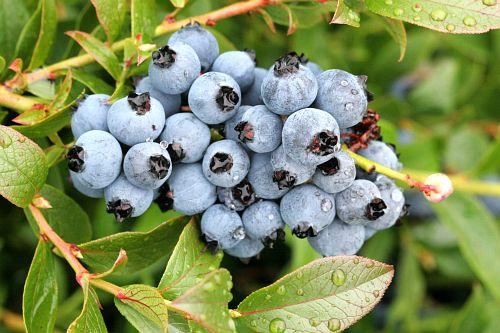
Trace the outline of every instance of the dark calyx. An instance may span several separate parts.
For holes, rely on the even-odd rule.
[[[292,234],[299,238],[313,237],[317,236],[318,232],[307,222],[303,222],[296,227],[292,230]]]
[[[248,206],[254,203],[257,199],[254,191],[253,188],[248,180],[245,179],[242,181],[237,185],[232,188],[231,191],[233,198],[238,201],[245,206]]]
[[[84,149],[80,146],[74,145],[68,152],[66,156],[68,165],[68,167],[71,171],[76,172],[78,173],[83,171],[85,166],[84,163]]]
[[[301,64],[306,65],[309,61],[309,60],[303,52],[299,57],[299,60]]]
[[[326,130],[328,131],[323,131],[316,134],[313,138],[311,143],[308,148],[311,152],[315,154],[320,156],[324,156],[329,155],[334,153],[338,142],[338,137],[333,132]]]
[[[365,215],[368,219],[372,221],[377,219],[385,214],[384,210],[388,207],[387,206],[383,200],[379,198],[375,198],[366,206]]]
[[[289,172],[290,171],[282,170],[277,170],[275,171],[274,171],[272,179],[273,179],[273,182],[277,183],[279,190],[282,190],[287,188],[291,188],[296,182],[296,177]]]
[[[381,139],[381,133],[380,128],[377,124],[381,116],[374,110],[368,109],[366,113],[363,117],[362,121],[352,127],[345,133],[341,135],[344,142],[351,151],[355,152],[359,150],[367,147],[370,141],[375,140]]]
[[[149,164],[150,170],[149,168],[150,173],[152,173],[154,177],[158,179],[162,179],[166,177],[168,173],[168,171],[170,167],[170,163],[167,158],[162,155],[154,155],[149,158]]]
[[[185,156],[185,152],[180,143],[177,143],[173,142],[167,146],[167,151],[172,161],[172,163],[176,163],[181,161]]]
[[[254,134],[253,127],[249,122],[245,121],[240,121],[234,128],[238,133],[238,139],[242,142],[252,141],[254,137]]]
[[[233,160],[232,156],[226,153],[222,153],[218,152],[211,158],[210,165],[210,170],[215,173],[217,174],[225,172],[227,172],[232,169],[233,164]]]
[[[202,234],[201,236],[200,234],[200,238],[206,245],[204,251],[207,251],[214,255],[219,251],[219,243],[216,241],[209,239],[206,235]]]
[[[181,28],[184,29],[200,29],[201,31],[201,24],[197,21],[192,21],[190,22]]]
[[[367,85],[366,83],[368,79],[368,76],[364,75],[360,75],[359,74],[358,79],[362,86],[364,90],[368,102],[370,102],[374,100],[374,94],[367,90]]]
[[[274,73],[276,76],[280,76],[291,73],[294,73],[298,71],[301,63],[300,58],[300,56],[295,52],[291,52],[276,60],[274,67]]]
[[[239,102],[240,98],[238,94],[232,87],[226,86],[222,86],[216,96],[216,102],[219,108],[222,112],[228,112],[233,111],[238,102]]]
[[[248,54],[248,55],[254,63],[256,66],[257,64],[256,54],[255,50],[250,49],[246,48],[242,51],[244,52]]]
[[[115,217],[118,222],[122,222],[126,219],[130,217],[131,217],[134,208],[133,207],[128,200],[116,199],[115,200],[108,202],[106,208],[108,213],[112,213]]]
[[[171,67],[174,63],[176,58],[176,52],[173,50],[167,45],[165,45],[165,46],[152,53],[152,59],[153,63],[161,68],[167,68]]]
[[[173,209],[174,200],[173,199],[173,193],[170,189],[168,184],[166,183],[159,188],[159,194],[155,201],[158,205],[161,211],[164,212]]]
[[[270,235],[264,238],[262,241],[264,245],[265,246],[269,248],[274,248],[274,245],[283,242],[285,239],[285,231],[282,229],[278,229],[275,231]]]
[[[317,166],[317,167],[321,172],[323,175],[327,176],[336,174],[340,169],[339,160],[335,157],[334,157],[329,160]]]
[[[141,94],[137,94],[137,93],[132,92],[128,94],[127,100],[131,108],[135,111],[137,115],[144,115],[148,112],[150,111],[151,105],[151,101],[150,94],[147,92]]]

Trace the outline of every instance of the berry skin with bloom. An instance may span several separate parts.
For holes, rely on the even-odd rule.
[[[367,147],[358,151],[358,154],[372,161],[394,170],[401,170],[401,164],[396,153],[394,148],[387,144],[381,141],[374,140],[369,143]]]
[[[203,214],[200,224],[202,234],[210,247],[223,249],[224,250],[234,247],[245,238],[245,231],[240,216],[234,211],[221,204],[215,204],[206,210]]]
[[[244,92],[243,97],[243,104],[253,106],[259,105],[263,105],[264,103],[262,98],[261,89],[262,84],[268,72],[265,68],[256,67],[254,71],[254,80],[251,86]]]
[[[129,149],[124,158],[123,165],[124,172],[129,182],[136,186],[147,189],[155,189],[163,185],[170,175],[172,170],[172,163],[169,155],[166,149],[159,144],[154,142],[144,142],[133,146]]]
[[[245,230],[248,236],[253,239],[260,240],[265,246],[273,247],[275,242],[284,240],[285,234],[284,229],[285,225],[281,217],[279,205],[272,201],[267,201],[263,200],[255,203],[251,205],[243,212],[242,219]]]
[[[77,140],[83,133],[94,130],[108,131],[107,118],[108,111],[110,106],[108,102],[110,96],[105,94],[95,94],[86,96],[84,100],[79,103],[77,109],[73,114],[71,120],[71,129],[74,136]]]
[[[81,193],[91,198],[103,198],[104,196],[104,190],[103,188],[99,189],[93,189],[82,182],[79,179],[76,173],[70,172],[70,178],[73,185],[75,189],[76,189]]]
[[[381,198],[387,206],[384,214],[374,221],[368,224],[369,227],[376,230],[383,230],[392,227],[397,221],[408,212],[405,206],[405,199],[402,190],[389,178],[383,175],[378,175],[374,182],[381,194]]]
[[[324,229],[318,233],[317,237],[309,237],[308,240],[310,245],[319,253],[324,256],[352,255],[357,253],[364,243],[365,237],[365,228],[360,225],[350,225],[345,223],[338,219],[336,219]]]
[[[356,168],[354,160],[349,155],[349,154],[341,150],[334,155],[331,159],[322,164],[319,164],[313,177],[313,183],[323,190],[329,193],[337,193],[342,191],[349,187],[354,182],[356,175]]]
[[[257,197],[264,199],[279,199],[289,191],[289,188],[284,187],[280,188],[277,182],[273,181],[274,171],[270,162],[271,156],[270,152],[263,154],[254,154],[251,159],[250,169],[247,177]]]
[[[236,125],[240,122],[242,118],[245,111],[252,107],[253,106],[245,105],[241,105],[238,109],[235,115],[229,119],[225,121],[224,126],[224,135],[226,139],[235,141],[239,142],[239,132],[235,130]],[[245,146],[244,142],[242,146]]]
[[[176,94],[172,95],[166,94],[160,91],[153,86],[149,77],[144,77],[138,83],[135,90],[138,95],[145,92],[149,92],[150,96],[158,100],[162,105],[165,113],[165,117],[168,117],[179,112],[181,105],[181,94]]]
[[[240,144],[230,140],[222,140],[213,143],[208,147],[202,162],[203,173],[208,180],[215,185],[223,187],[233,187],[242,181],[247,175],[250,165],[250,161],[247,154]]]
[[[224,250],[226,253],[232,256],[240,259],[244,262],[246,262],[252,258],[258,256],[264,248],[264,246],[261,241],[246,236],[246,237],[233,247]]]
[[[299,163],[289,157],[285,153],[282,144],[276,150],[271,153],[271,158],[270,162],[274,171],[273,176],[273,180],[277,183],[279,188],[290,188],[293,186],[302,184],[311,179],[315,171],[314,165],[307,165]]]
[[[228,74],[237,82],[241,90],[245,91],[250,88],[254,81],[255,75],[255,64],[252,52],[240,51],[229,51],[219,55],[212,65],[212,71]]]

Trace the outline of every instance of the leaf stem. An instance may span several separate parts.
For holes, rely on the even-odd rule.
[[[114,284],[101,279],[90,279],[90,284],[102,290],[115,296],[116,297],[122,290],[123,289]]]
[[[23,318],[20,314],[15,313],[5,309],[0,309],[0,323],[2,324],[9,329],[15,332],[25,332],[25,327],[24,323]]]
[[[16,111],[20,113],[27,110],[31,109],[35,105],[39,103],[34,99],[16,94],[12,92],[4,86],[0,84],[0,105],[7,107]]]

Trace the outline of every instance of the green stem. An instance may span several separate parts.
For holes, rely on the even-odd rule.
[[[0,84],[0,105],[10,108],[19,113],[21,113],[32,108],[36,104],[38,104],[38,101],[34,99],[16,94],[12,92],[4,86]]]

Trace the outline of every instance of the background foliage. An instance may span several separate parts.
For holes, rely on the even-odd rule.
[[[248,47],[256,50],[260,66],[267,67],[289,49],[304,53],[324,68],[338,68],[369,76],[368,86],[377,98],[370,105],[383,116],[382,131],[385,140],[396,144],[406,167],[423,171],[443,171],[479,178],[500,174],[500,141],[498,97],[500,93],[500,34],[497,30],[481,35],[457,35],[440,33],[408,24],[388,18],[393,18],[447,32],[483,32],[498,25],[498,4],[489,0],[466,2],[471,5],[456,11],[445,4],[465,3],[460,1],[366,1],[364,7],[357,1],[328,2],[325,6],[296,1],[288,7],[276,6],[260,12],[219,21],[213,29],[223,50]],[[163,214],[154,206],[142,217],[119,225],[105,211],[104,202],[83,197],[68,184],[66,163],[58,163],[65,150],[52,135],[57,130],[66,144],[72,140],[70,132],[64,128],[70,116],[70,105],[86,90],[124,95],[132,83],[123,76],[122,62],[137,52],[133,40],[127,40],[124,52],[114,55],[103,42],[116,41],[142,31],[143,42],[152,42],[153,27],[175,8],[166,1],[110,1],[0,0],[0,76],[2,80],[16,78],[13,73],[22,69],[32,69],[89,52],[99,63],[66,72],[62,79],[38,81],[26,87],[27,93],[48,102],[45,110],[25,112],[20,117],[14,112],[0,109],[0,121],[35,140],[44,150],[47,161],[20,154],[18,162],[32,164],[32,173],[25,175],[34,186],[12,191],[2,185],[2,194],[18,205],[25,207],[30,196],[43,184],[45,163],[51,166],[42,193],[56,209],[45,216],[65,241],[77,243],[92,255],[84,256],[87,265],[99,273],[113,265],[120,249],[126,247],[129,262],[109,277],[117,285],[138,284],[167,285],[174,277],[162,275],[167,259],[163,254],[172,251],[186,221],[159,225],[176,213]],[[415,212],[397,227],[377,234],[365,244],[361,255],[396,266],[395,280],[376,309],[350,330],[354,332],[496,332],[499,323],[500,299],[500,264],[496,257],[500,250],[499,217],[486,209],[480,198],[464,193],[456,193],[446,201],[435,206],[416,199],[412,208]],[[24,283],[40,276],[47,278],[45,288],[30,291],[47,311],[57,308],[57,319],[46,327],[31,326],[33,332],[65,330],[70,324],[73,332],[84,330],[85,318],[99,317],[95,289],[83,280],[83,295],[68,264],[52,255],[50,246],[39,241],[30,228],[37,230],[30,213],[0,198],[0,332],[24,330],[17,314],[22,313]],[[244,265],[226,256],[220,264],[231,272],[234,298],[230,305],[234,309],[245,296],[318,257],[305,242],[288,236],[287,242],[273,251],[266,250],[259,261]],[[97,290],[108,331],[135,332],[135,328],[161,330],[158,326],[142,327],[141,310]],[[185,6],[177,15],[178,19],[206,13],[231,2],[207,0],[176,1],[175,6]],[[37,147],[19,140],[2,151],[42,153]],[[162,298],[154,291],[132,285],[127,291]],[[164,292],[173,297],[179,297],[187,288],[181,284]],[[157,11],[148,6],[136,7],[135,16],[120,10],[121,6],[139,6],[155,3]],[[227,279],[227,271],[219,269],[203,279]],[[0,144],[5,147],[10,129],[1,127]],[[28,270],[32,260],[42,262],[44,271]],[[171,324],[182,330],[184,323],[169,312]],[[130,233],[112,236],[113,242],[90,241],[125,231]],[[144,73],[144,66],[134,67],[125,76]],[[25,312],[41,305],[24,300]],[[15,58],[23,58],[22,66],[18,63],[7,68]],[[328,25],[335,9],[334,21],[345,25]],[[191,236],[185,230],[181,239],[187,243]],[[33,317],[25,325],[37,325],[40,321]],[[221,258],[208,258],[216,268]],[[167,36],[153,40],[158,44],[165,43]],[[122,319],[113,304],[133,325]],[[477,5],[486,10],[482,15],[477,14]],[[188,307],[189,303],[178,302],[178,308]],[[162,245],[170,248],[154,252]],[[170,261],[168,266],[175,267],[176,261]],[[0,166],[6,156],[0,155]],[[180,247],[171,254],[174,259]],[[251,327],[251,318],[245,321]]]

